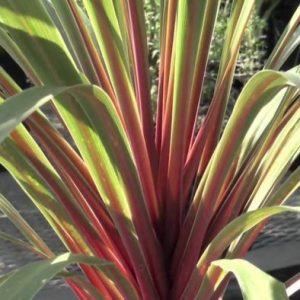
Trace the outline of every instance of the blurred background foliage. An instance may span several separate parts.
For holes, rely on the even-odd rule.
[[[245,83],[255,72],[262,69],[266,59],[271,52],[288,21],[299,4],[299,0],[257,0],[256,5],[249,22],[248,28],[241,47],[236,69],[234,81],[228,108],[227,115],[231,111],[237,96]],[[227,21],[230,14],[232,0],[222,0],[217,24],[210,51],[209,63],[203,94],[202,105],[205,113],[212,97],[218,70],[219,63],[223,47],[224,38],[227,27]],[[160,34],[160,1],[152,0],[144,0],[148,35],[149,57],[151,77],[151,93],[153,101],[156,101],[157,91],[157,84],[159,61],[159,50],[160,46],[159,42]],[[298,50],[289,60],[284,67],[287,70],[290,66],[299,64],[300,58],[300,51]]]
[[[234,87],[231,96],[231,104],[233,104],[235,98],[243,84],[258,70],[262,68],[266,54],[266,38],[265,34],[267,23],[264,18],[260,17],[257,10],[254,10],[242,45],[238,62],[235,74]],[[212,45],[210,51],[209,63],[208,68],[209,71],[206,75],[206,79],[203,96],[202,103],[206,108],[213,94],[213,90],[218,71],[218,67],[223,47],[224,38],[227,27],[227,21],[230,14],[232,0],[223,0],[221,4],[219,16],[217,22],[216,30],[214,34]],[[153,0],[145,0],[145,8],[148,33],[149,56],[151,77],[151,91],[152,99],[155,100],[157,95],[157,83],[159,60],[159,56],[160,10],[159,4]]]
[[[257,0],[256,8],[253,12],[244,41],[243,41],[235,74],[235,78],[231,95],[231,101],[229,107],[232,107],[237,94],[247,80],[257,71],[261,69],[267,56],[271,51],[292,14],[299,4],[299,0]],[[148,36],[149,56],[151,79],[151,93],[153,101],[156,101],[157,91],[157,84],[159,61],[160,45],[159,41],[160,35],[160,1],[156,0],[144,0]],[[227,26],[227,22],[230,11],[232,0],[222,0],[219,17],[210,52],[209,65],[202,101],[204,108],[209,103],[213,93],[213,89],[217,74],[219,62],[223,46],[224,37]],[[15,79],[19,82],[22,87],[28,86],[22,72],[7,56],[0,47],[0,63],[6,69],[12,69],[15,71],[9,73],[15,75]],[[290,60],[287,65],[296,65],[295,61],[299,61],[300,57],[300,51],[297,51]],[[82,5],[82,0],[77,0],[78,4]]]

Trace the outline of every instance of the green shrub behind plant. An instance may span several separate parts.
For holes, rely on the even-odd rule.
[[[266,23],[264,19],[259,16],[258,11],[254,8],[243,39],[237,64],[235,75],[236,86],[233,86],[231,98],[231,107],[237,96],[240,91],[242,85],[256,72],[262,69],[265,60],[266,40],[264,33],[266,29]],[[210,49],[209,62],[206,76],[206,80],[204,88],[203,102],[206,106],[211,100],[216,79],[219,64],[224,43],[225,33],[227,28],[230,15],[232,0],[222,0],[220,10],[214,32],[212,44]],[[156,100],[157,92],[157,83],[159,63],[160,40],[160,10],[159,1],[149,0],[145,0],[145,14],[147,24],[149,55],[151,78],[151,90],[152,98]]]

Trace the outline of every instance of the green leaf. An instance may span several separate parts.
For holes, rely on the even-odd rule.
[[[300,42],[300,34],[299,36],[300,28],[299,24],[300,20],[300,5],[298,7],[285,29],[279,40],[274,48],[265,65],[265,69],[280,69],[290,55],[296,48]]]
[[[118,20],[111,0],[103,1],[98,1],[85,0],[84,3],[92,23],[107,70],[118,101],[118,105],[130,143],[143,189],[149,207],[150,213],[155,223],[157,223],[161,213],[155,189],[150,154],[148,150],[143,128],[142,128],[140,115],[132,81],[126,67],[122,44],[120,46],[120,33],[118,29]]]
[[[95,257],[91,257],[80,255],[73,255],[69,253],[65,253],[53,259],[34,262],[24,266],[11,274],[0,284],[0,293],[2,298],[8,300],[27,300],[31,299],[58,273],[71,264],[77,263],[86,264],[92,264],[97,266],[101,271],[106,272],[113,267],[113,264],[99,259]]]
[[[241,93],[219,143],[215,151],[210,165],[206,171],[208,176],[204,189],[209,188],[216,191],[216,177],[218,177],[223,184],[228,178],[228,176],[238,155],[241,161],[241,152],[245,160],[247,152],[242,150],[248,146],[248,152],[252,141],[253,145],[253,139],[257,140],[265,132],[260,128],[268,129],[271,122],[276,114],[278,109],[284,110],[287,104],[283,102],[283,98],[273,97],[284,88],[290,86],[300,88],[300,78],[297,74],[289,72],[282,73],[269,71],[262,71],[256,75],[250,80]],[[265,112],[265,107],[272,108],[273,113],[267,116]],[[221,168],[223,174],[221,180],[219,172]],[[264,113],[265,119],[263,123],[261,118]],[[226,156],[227,160],[223,160]],[[257,132],[261,133],[258,136]],[[207,196],[201,195],[205,198]],[[222,168],[220,166],[221,162]]]
[[[70,87],[38,87],[30,89],[10,98],[0,106],[0,142],[21,122],[36,109],[57,95],[72,96],[73,102],[77,101],[85,113],[82,121],[81,116],[74,120],[74,128],[79,127],[86,132],[79,131],[75,134],[86,137],[81,142],[81,152],[104,202],[118,230],[128,252],[135,257],[134,266],[139,275],[142,265],[144,269],[142,281],[146,281],[153,288],[149,262],[144,260],[148,257],[152,265],[155,265],[155,272],[157,276],[164,278],[162,259],[158,242],[154,230],[149,230],[152,226],[135,167],[131,154],[129,145],[120,121],[112,104],[106,94],[97,87],[89,85],[77,85]],[[81,128],[83,122],[88,122]],[[64,105],[63,98],[60,105]],[[123,222],[125,217],[128,222]]]
[[[285,111],[289,103],[284,102],[284,98],[273,97],[286,87],[290,87],[299,89],[300,85],[300,79],[299,75],[293,72],[277,72],[268,70],[257,73],[247,84],[242,91],[239,97],[219,142],[198,186],[191,206],[187,215],[185,223],[181,231],[181,235],[178,242],[174,257],[174,263],[176,266],[178,257],[182,258],[177,268],[182,271],[180,267],[188,269],[191,273],[194,264],[197,260],[206,231],[210,221],[219,206],[222,199],[222,194],[228,187],[227,185],[232,179],[233,174],[240,170],[236,170],[236,164],[239,158],[243,163],[247,157],[246,153],[258,144],[256,143],[250,147],[254,137],[257,143],[259,137],[264,138],[266,134],[270,129],[273,120],[278,112]],[[272,113],[268,116],[265,111],[266,107],[270,108]],[[263,115],[265,118],[263,124],[261,118]],[[244,148],[248,149],[245,154]],[[186,264],[188,260],[191,264]],[[179,275],[178,280],[182,280]]]
[[[245,213],[235,219],[231,222],[222,230],[218,234],[207,247],[203,253],[197,264],[197,267],[202,273],[210,262],[218,258],[234,240],[244,233],[250,230],[263,221],[272,216],[286,212],[291,212],[300,213],[300,207],[278,206],[274,206],[272,207],[268,207]]]
[[[44,253],[42,253],[35,248],[33,246],[28,243],[23,241],[23,240],[15,238],[15,237],[2,231],[0,231],[0,239],[7,241],[15,245],[16,246],[20,247],[27,250],[27,251],[31,251],[33,253],[44,256]],[[45,258],[47,258],[46,256]]]
[[[290,117],[287,123],[269,149],[260,168],[256,168],[260,175],[260,179],[253,190],[248,200],[249,205],[247,210],[250,211],[262,206],[264,202],[269,198],[267,197],[274,188],[274,183],[278,182],[286,174],[291,163],[298,155],[300,151],[300,147],[298,139],[300,132],[300,109],[298,109],[294,115]]]
[[[172,101],[167,102],[167,110],[172,112],[170,123],[166,125],[170,132],[163,141],[163,147],[168,146],[169,151],[167,171],[168,181],[168,186],[166,202],[166,209],[165,236],[167,248],[172,249],[174,246],[176,238],[182,218],[185,205],[182,198],[181,191],[181,184],[185,159],[185,155],[189,145],[189,140],[190,136],[187,136],[187,126],[194,126],[194,120],[189,118],[192,111],[195,111],[195,107],[191,101],[191,89],[182,88],[183,81],[186,86],[192,86],[197,64],[197,57],[198,51],[206,49],[201,44],[203,37],[203,32],[208,36],[213,32],[205,32],[207,26],[211,27],[211,23],[215,17],[212,15],[208,26],[206,15],[209,11],[217,12],[219,1],[214,0],[212,1],[192,1],[178,0],[177,22],[174,37],[174,76],[173,97]],[[199,97],[195,100],[198,102]]]
[[[234,273],[235,277],[236,277],[242,292],[244,300],[257,300],[258,298],[266,300],[288,300],[284,284],[280,282],[245,260],[237,259],[229,260],[225,259],[223,260],[218,260],[213,262],[212,265],[217,266],[221,268],[225,271]]]
[[[206,248],[197,263],[196,268],[194,268],[188,284],[186,285],[183,296],[187,299],[191,299],[198,293],[206,297],[205,300],[210,298],[206,295],[210,295],[215,289],[219,283],[217,279],[220,274],[216,274],[211,270],[214,274],[210,275],[215,277],[214,284],[208,284],[204,279],[211,263],[222,255],[230,245],[233,242],[241,235],[248,232],[256,226],[270,217],[285,212],[293,212],[300,213],[300,207],[276,206],[272,207],[262,208],[251,212],[245,213],[235,219],[222,229],[218,234]]]
[[[41,176],[39,172],[42,171],[47,174],[48,179],[53,180],[56,184],[61,185],[60,181],[56,174],[52,172],[52,170],[48,168],[47,163],[37,152],[33,152],[40,159],[38,167],[31,162],[23,151],[25,151],[10,138],[0,144],[0,161],[16,180],[20,186],[31,199],[35,205],[43,215],[52,228],[69,250],[72,243],[73,244],[80,245],[80,249],[84,249],[84,253],[90,255],[92,254],[90,248],[87,244],[84,236],[81,236],[76,226],[73,222],[61,203],[57,199],[57,197]],[[71,236],[66,238],[66,231]]]
[[[59,30],[65,41],[72,56],[76,62],[78,69],[85,74],[91,83],[97,84],[101,84],[98,80],[97,75],[94,69],[93,62],[90,56],[84,40],[76,22],[76,20],[68,1],[52,1],[51,3],[46,1],[46,7],[55,25]]]
[[[1,28],[0,29],[0,44],[6,51],[22,69],[28,77],[32,82],[39,83],[39,80],[36,75],[35,72],[27,58],[24,54],[20,48],[15,42],[9,35],[8,33]]]
[[[239,51],[243,36],[255,2],[254,0],[250,0],[246,1],[233,1],[231,15],[229,19],[221,59],[212,101],[207,115],[207,119],[203,125],[204,126],[203,130],[207,132],[207,136],[205,139],[205,147],[201,159],[200,172],[202,173],[213,153],[220,137],[222,128],[223,120],[229,98],[233,80],[235,68],[237,62]]]
[[[4,30],[8,32],[11,38],[17,45],[21,51],[22,56],[25,56],[38,76],[39,80],[45,83],[66,85],[69,84],[83,83],[81,79],[72,57],[68,50],[62,37],[52,21],[42,1],[38,0],[32,0],[30,5],[21,0],[2,0],[0,3],[0,27]],[[3,41],[5,46],[6,41]]]
[[[292,194],[294,192],[299,188],[300,184],[300,168],[298,168],[293,172],[292,172],[280,186],[269,196],[263,206],[269,207],[279,205],[283,205],[286,201]],[[245,247],[249,248],[255,238],[261,230],[260,226],[252,230],[245,233],[233,242],[232,242],[228,251],[228,257],[232,258],[241,255],[241,252],[244,252]]]
[[[44,255],[49,257],[53,257],[54,255],[53,253],[48,247],[42,239],[35,231],[23,218],[19,213],[10,203],[7,199],[0,194],[0,212],[1,210],[20,231],[26,239],[30,242],[31,246],[33,246],[36,251],[38,251]],[[1,231],[0,234],[1,236]]]

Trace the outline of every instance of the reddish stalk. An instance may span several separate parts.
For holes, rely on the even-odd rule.
[[[105,68],[90,35],[80,15],[77,5],[74,0],[67,0],[70,8],[76,21],[81,34],[84,41],[85,41],[85,45],[90,55],[92,61],[99,80],[103,89],[107,92],[109,96],[112,100],[115,106],[118,111],[120,116],[121,115],[114,91]]]
[[[189,111],[191,91],[188,89],[183,89],[181,83],[184,81],[187,86],[192,85],[194,72],[196,56],[196,51],[193,46],[197,46],[196,42],[198,39],[198,33],[191,30],[197,22],[195,13],[198,9],[199,2],[193,1],[187,5],[186,12],[177,16],[177,34],[182,34],[181,46],[175,45],[173,60],[174,60],[174,92],[172,110],[172,114],[170,138],[170,148],[167,173],[168,182],[167,187],[166,224],[167,244],[168,251],[173,250],[178,234],[179,229],[183,221],[183,216],[185,207],[183,199],[183,174],[184,164],[186,159],[185,154],[185,149],[189,146],[187,138],[188,113]],[[186,18],[190,18],[187,23]],[[181,28],[186,28],[183,30],[181,33]]]
[[[134,282],[132,275],[127,271],[131,269],[127,266],[128,258],[126,259],[127,263],[125,263],[122,253],[126,256],[124,249],[119,249],[116,245],[122,248],[119,237],[115,233],[114,226],[110,218],[104,208],[101,201],[96,201],[100,199],[93,181],[82,160],[78,155],[69,145],[48,123],[43,117],[36,113],[34,113],[31,118],[27,120],[27,124],[34,130],[36,137],[47,151],[49,158],[56,167],[56,169],[65,181],[73,195],[92,221],[96,229],[106,245],[103,249],[106,258],[115,261],[120,267],[124,274],[130,278]],[[18,86],[12,86],[11,82],[5,81],[5,87],[8,93],[12,95],[17,93]],[[16,138],[20,141],[24,139],[15,133]],[[61,160],[59,154],[63,155]],[[97,217],[94,212],[98,213]]]
[[[156,151],[154,143],[154,132],[151,109],[150,85],[149,66],[148,60],[147,41],[145,34],[145,22],[143,14],[139,11],[140,5],[134,0],[126,0],[129,17],[129,29],[132,50],[134,63],[133,62],[134,72],[134,76],[137,101],[138,101],[141,121],[145,140],[150,158],[153,175],[157,173],[157,164]]]
[[[199,44],[202,47],[198,47],[198,51],[197,55],[196,64],[194,71],[192,86],[190,106],[189,104],[188,109],[188,115],[187,119],[189,120],[187,127],[187,141],[191,143],[187,143],[185,153],[187,154],[189,148],[191,148],[195,132],[198,115],[200,104],[202,91],[208,60],[210,47],[212,39],[214,28],[211,24],[215,24],[217,16],[218,10],[219,1],[214,1],[214,5],[209,5],[210,10],[206,10],[206,15],[204,16],[204,20],[202,25],[205,30],[202,30],[200,37]]]
[[[164,116],[166,115],[167,101],[169,93],[169,89],[171,85],[170,82],[172,74],[172,69],[171,67],[174,38],[175,25],[176,21],[176,14],[177,10],[178,0],[167,1],[167,14],[166,19],[162,33],[164,37],[161,49],[161,57],[159,77],[159,89],[160,93],[158,95],[158,111],[156,123],[156,141],[157,149],[160,150],[163,136],[163,126]]]
[[[217,232],[227,224],[240,213],[242,208],[246,208],[247,201],[251,193],[249,192],[255,192],[255,187],[257,184],[257,180],[253,179],[254,175],[258,170],[260,162],[262,161],[265,154],[272,145],[280,132],[292,116],[300,107],[300,103],[296,103],[281,119],[282,115],[277,117],[281,120],[278,126],[266,137],[265,137],[261,146],[256,152],[252,153],[250,158],[247,159],[240,170],[244,170],[242,174],[240,174],[234,186],[227,186],[230,193],[226,198],[223,203],[216,203],[216,206],[223,204],[215,215],[213,223],[210,226],[210,230],[207,236],[211,237],[215,236]],[[293,97],[289,98],[293,100]]]
[[[41,115],[33,114],[27,122],[34,129],[45,149],[49,148],[49,150],[53,155],[52,159],[58,161],[57,165],[61,167],[72,176],[72,179],[88,200],[88,202],[101,220],[105,225],[107,231],[113,235],[113,231],[108,229],[115,226],[108,214],[101,198],[93,181],[93,180],[88,172],[87,168],[83,161],[64,139],[64,138],[55,131]],[[57,171],[61,171],[59,167]]]
[[[99,292],[99,293],[105,297],[105,299],[109,299],[113,300],[111,294],[109,284],[102,273],[96,273],[94,269],[90,266],[86,265],[80,265],[80,266],[82,270],[86,275],[89,280]],[[66,230],[61,224],[57,224],[59,230],[64,239],[64,242],[70,252],[71,251],[72,253],[90,255],[86,250],[81,247],[78,243]],[[99,278],[100,275],[100,280]]]
[[[136,237],[135,230],[132,226],[131,220],[127,219],[121,206],[118,192],[113,185],[108,184],[110,181],[102,163],[97,158],[99,153],[88,143],[88,152],[93,156],[94,167],[98,175],[102,182],[108,183],[103,186],[107,199],[110,199],[110,203],[107,207],[124,244],[134,268],[135,274],[145,297],[156,297],[155,287],[152,283],[153,279],[148,270],[154,269],[158,271],[156,278],[163,278],[164,275],[162,267],[158,260],[162,255],[159,250],[154,231],[148,228],[153,228],[146,207],[141,190],[139,190],[139,181],[132,169],[130,169],[131,163],[131,157],[125,152],[123,143],[115,143],[112,152],[115,158],[119,163],[120,173],[126,187],[128,203],[133,212],[132,216],[135,217],[133,221],[134,223],[138,222],[136,230],[139,230],[139,242]],[[97,117],[104,122],[108,117],[105,113],[101,114],[102,110],[98,108],[99,103],[96,103],[91,109],[98,112]],[[88,129],[82,128],[84,135],[88,137]],[[117,134],[112,127],[108,134]],[[160,285],[163,286],[164,280],[160,280]],[[149,250],[152,254],[148,256]],[[144,234],[142,237],[140,231]],[[143,254],[142,248],[145,252]]]
[[[64,206],[81,233],[81,235],[85,237],[88,243],[95,252],[96,255],[100,258],[105,258],[103,251],[103,242],[100,237],[96,235],[92,228],[87,224],[85,220],[75,207],[73,202],[69,199],[67,194],[65,192],[56,182],[52,177],[52,176],[38,160],[33,156],[29,149],[26,149],[26,143],[24,144],[22,140],[18,139],[18,146],[22,147],[22,149],[30,161],[35,167],[45,181]],[[98,282],[104,279],[93,278],[93,280]],[[113,287],[108,283],[106,288],[110,289]],[[73,242],[70,246],[74,247],[75,245]],[[78,253],[84,253],[87,251],[81,251]],[[116,293],[117,290],[114,288]],[[112,299],[117,299],[116,297]]]
[[[224,102],[224,99],[228,100],[230,89],[230,84],[228,88],[228,81],[232,82],[234,73],[235,65],[230,68],[228,66],[229,78],[225,77],[220,84],[217,94],[214,94],[213,99],[208,111],[205,124],[203,130],[208,131],[205,141],[205,145],[204,150],[201,157],[201,161],[198,172],[201,174],[206,168],[212,155],[219,140],[223,123],[223,121],[227,104],[227,101]]]
[[[132,218],[139,240],[139,244],[143,250],[146,261],[146,266],[149,266],[149,270],[152,272],[152,276],[157,285],[158,290],[162,296],[166,294],[166,281],[161,249],[155,233],[155,229],[152,225],[150,216],[136,172],[134,171],[130,157],[124,150],[124,146],[120,143],[114,145],[115,148],[113,152],[116,160],[119,162],[120,173],[126,187],[128,203],[132,212]],[[115,193],[115,187],[111,186],[109,190],[109,198],[115,207],[115,218],[119,218],[115,223],[119,222],[123,223],[124,222],[121,217],[125,213],[119,212],[120,216],[116,214],[120,211],[118,197]],[[101,168],[102,168],[101,164],[96,161],[96,165],[99,174],[102,174]],[[125,244],[125,237],[131,239],[132,233],[123,234],[124,242]],[[106,117],[100,113],[100,116],[104,122]],[[135,270],[140,269],[139,263]],[[94,110],[99,111],[95,105]],[[114,133],[112,128],[110,134],[114,134]],[[131,248],[132,253],[136,252]],[[120,226],[119,230],[124,230]],[[130,242],[126,239],[126,243]]]
[[[136,104],[136,100],[128,83],[128,79],[122,63],[116,46],[111,38],[112,34],[111,29],[108,25],[109,23],[103,7],[101,3],[97,2],[96,1],[95,6],[98,18],[101,22],[99,29],[103,38],[108,42],[104,45],[106,49],[102,49],[109,58],[107,61],[110,65],[111,73],[113,74],[112,81],[121,109],[126,131],[130,142],[143,190],[153,223],[156,229],[157,228],[161,217],[160,204],[157,197],[154,182],[154,176],[147,147],[144,136]]]
[[[55,223],[55,227],[57,231],[58,231],[63,242],[71,252],[74,249],[84,249],[81,251],[73,252],[75,253],[82,253],[88,255],[92,253],[81,245],[79,245],[80,241],[75,239],[65,226],[61,222],[56,220],[51,217],[53,222]],[[108,294],[107,290],[104,286],[105,278],[100,279],[95,273],[89,273],[88,278],[93,282],[98,283],[95,285],[102,295],[107,295],[107,299],[111,299],[109,294]],[[40,197],[45,202],[43,202],[46,207],[51,211],[59,218],[61,214],[61,211],[57,211],[58,207],[55,206],[53,202],[49,201],[45,196],[44,199],[42,194]],[[12,136],[17,142],[18,146],[26,155],[32,151],[29,147],[27,150],[26,141],[24,144],[23,142],[16,133],[13,133]],[[38,173],[40,168],[35,168]],[[85,267],[87,270],[92,268],[90,267]],[[28,158],[31,159],[31,153]],[[100,274],[100,277],[103,277],[103,274]]]
[[[102,273],[98,271],[94,268],[90,266],[82,264],[80,264],[80,266],[83,272],[84,272],[91,283],[100,293],[106,299],[112,300],[116,299],[120,299],[121,300],[120,296],[119,291],[116,290],[116,287],[112,286],[106,277]],[[84,254],[88,255],[84,249],[79,245],[69,236],[69,239],[66,239],[67,241],[70,245],[69,247],[71,252],[74,253],[80,254]],[[71,244],[70,242],[71,239]]]
[[[170,140],[169,140],[171,128],[172,108],[173,91],[174,75],[174,63],[172,63],[170,72],[172,77],[170,84],[168,88],[168,95],[166,99],[167,105],[167,109],[165,114],[163,118],[162,126],[163,124],[162,133],[161,149],[159,149],[159,166],[157,180],[156,184],[158,193],[163,201],[162,203],[163,209],[163,220],[165,220],[167,203],[167,185],[166,187],[167,179],[167,174],[169,157],[170,147]]]
[[[66,280],[67,283],[72,290],[75,294],[78,299],[81,300],[91,300],[90,297],[90,295],[84,290],[77,286],[77,284],[71,280]]]
[[[185,205],[187,204],[189,193],[195,179],[195,176],[199,167],[200,160],[203,149],[205,145],[202,141],[206,138],[207,133],[208,132],[204,130],[203,124],[199,130],[197,134],[196,138],[191,149],[189,150],[185,164],[184,171],[183,194],[185,203],[183,204]],[[203,174],[199,174],[196,178],[197,182],[195,183],[198,183],[202,175]]]
[[[130,272],[131,268],[128,264],[128,257],[126,260],[126,254],[119,238],[116,234],[113,223],[107,215],[106,211],[102,210],[102,206],[98,205],[100,198],[99,196],[91,193],[88,188],[80,178],[80,175],[73,164],[68,164],[68,160],[65,156],[60,158],[61,154],[64,156],[64,152],[55,146],[51,140],[47,135],[48,131],[43,131],[41,127],[38,126],[36,122],[28,120],[27,122],[34,132],[34,134],[37,139],[46,150],[48,158],[54,166],[76,200],[91,221],[98,235],[103,241],[102,251],[105,258],[114,262],[119,266],[124,275],[129,278],[133,284],[135,280]],[[96,206],[97,210],[96,211],[92,208]],[[97,212],[101,214],[97,216]]]

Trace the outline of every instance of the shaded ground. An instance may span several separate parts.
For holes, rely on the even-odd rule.
[[[10,200],[12,204],[16,207],[21,214],[42,237],[46,242],[49,247],[57,253],[61,253],[65,252],[64,247],[54,234],[52,230],[40,214],[35,208],[30,201],[24,194],[7,173],[0,173],[0,193]],[[31,253],[6,241],[0,240],[0,276],[27,263],[37,259],[37,257]],[[75,297],[66,285],[60,280],[55,279],[51,281],[35,298],[35,300],[71,300],[76,299]],[[16,237],[21,237],[18,231],[5,216],[0,215],[0,230],[8,233]]]

